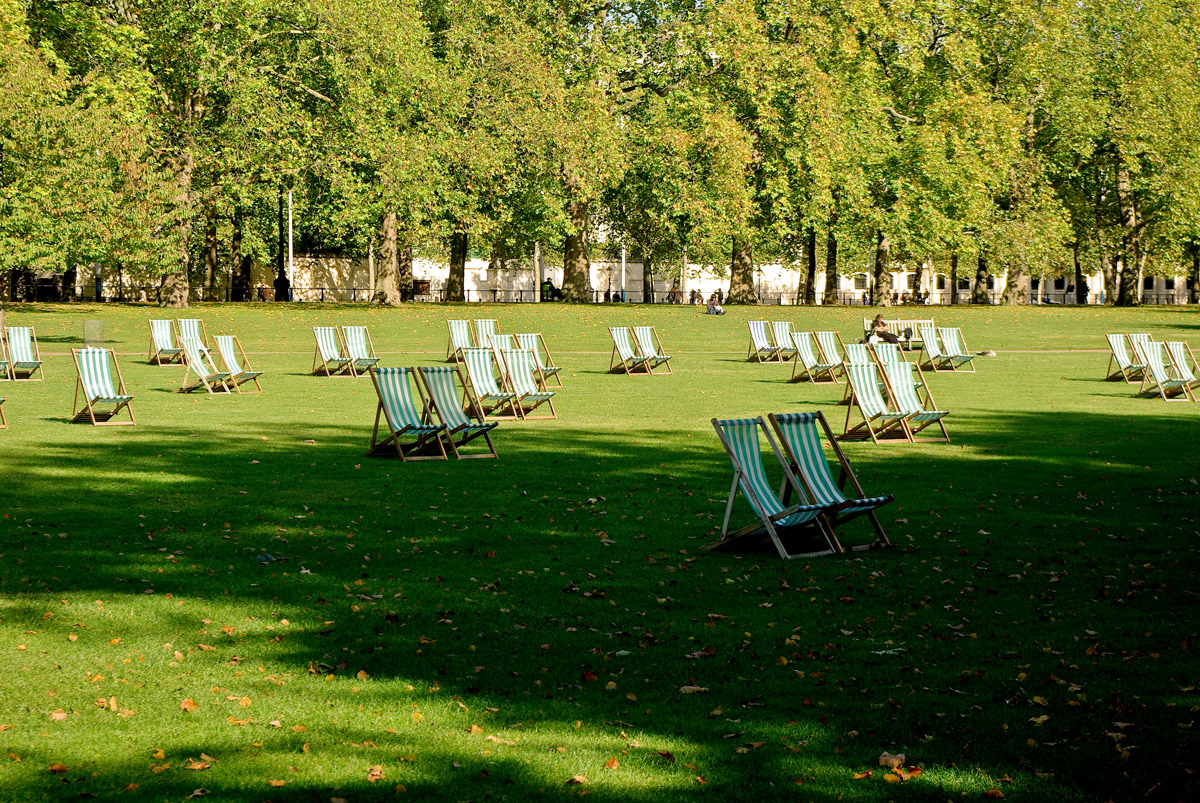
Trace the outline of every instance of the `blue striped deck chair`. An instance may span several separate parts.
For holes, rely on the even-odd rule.
[[[705,549],[728,548],[740,545],[755,546],[769,540],[782,559],[839,553],[837,542],[822,515],[828,509],[826,505],[804,503],[788,504],[777,494],[768,478],[760,442],[760,434],[765,437],[775,458],[775,463],[782,472],[784,487],[799,500],[805,499],[805,492],[799,484],[762,418],[720,420],[713,418],[712,424],[732,464],[733,478],[727,502],[719,540],[706,545]],[[757,521],[730,532],[730,521],[739,490],[754,511]]]
[[[844,440],[868,437],[877,444],[882,440],[910,440],[905,425],[908,414],[895,409],[892,405],[885,386],[881,382],[878,368],[875,364],[849,366],[846,373],[852,389],[851,404],[847,411],[845,429],[839,439]],[[852,417],[856,409],[862,420],[851,426]]]
[[[428,411],[444,425],[446,442],[458,459],[499,457],[489,433],[498,423],[484,421],[481,412],[474,407],[470,408],[474,417],[469,416],[465,411],[456,386],[456,382],[464,387],[463,398],[466,398],[465,386],[457,366],[421,366],[416,369],[427,392]],[[481,437],[487,445],[488,453],[461,453],[460,448]]]
[[[834,366],[827,364],[820,359],[814,351],[810,332],[792,332],[792,339],[796,350],[797,358],[790,381],[794,382],[806,379],[813,383],[839,382],[834,370]]]
[[[463,349],[463,362],[468,376],[464,386],[471,407],[479,411],[480,420],[486,420],[489,415],[520,417],[515,401],[516,395],[498,382],[495,372],[493,352],[489,349],[481,348]]]
[[[344,356],[339,334],[335,327],[325,326],[314,326],[313,330],[316,342],[312,374],[317,375],[323,371],[325,376],[330,377],[339,375],[348,376],[353,376],[353,361],[350,357]]]
[[[1169,341],[1165,344],[1172,366],[1172,377],[1185,381],[1190,389],[1195,389],[1200,383],[1198,376],[1198,369],[1195,357],[1187,343],[1182,341]]]
[[[356,376],[377,365],[379,359],[375,353],[368,329],[364,326],[342,326],[341,328],[347,356],[351,359],[351,373]]]
[[[196,319],[179,319],[176,321],[177,327],[177,342],[182,343],[184,339],[193,339],[198,341],[202,350],[205,352],[209,351],[208,341],[206,328],[202,320]]]
[[[554,379],[559,387],[562,387],[562,381],[559,375],[561,368],[553,364],[553,359],[541,334],[535,333],[519,333],[515,335],[519,347],[533,352],[538,368],[547,380]]]
[[[133,397],[127,393],[119,365],[111,351],[106,348],[87,347],[82,349],[71,349],[77,372],[77,380],[72,418],[72,423],[89,422],[94,426],[109,425],[132,425],[136,423],[130,402]],[[129,413],[129,421],[116,421],[112,420],[123,409]],[[110,364],[110,354],[116,370],[117,382],[114,386]],[[81,408],[80,403],[81,391],[83,403]]]
[[[228,393],[230,388],[227,382],[230,378],[230,373],[218,369],[209,352],[203,349],[199,341],[192,338],[184,338],[181,342],[184,352],[184,361],[185,373],[177,393],[189,393],[203,388],[207,393],[212,394],[218,391]],[[194,373],[196,380],[188,380]]]
[[[751,320],[747,322],[750,334],[750,343],[748,349],[747,360],[759,362],[774,361],[779,360],[779,347],[772,341],[766,320]]]
[[[671,356],[664,353],[661,341],[654,326],[633,326],[632,330],[637,344],[639,354],[646,359],[649,370],[653,374],[653,369],[665,365],[668,374],[673,374],[670,364]]]
[[[182,360],[182,348],[176,345],[174,338],[172,321],[168,319],[150,319],[151,341],[148,360],[151,364],[162,365]]]
[[[368,369],[378,397],[375,419],[371,440],[366,456],[399,456],[402,461],[415,460],[448,459],[442,439],[446,426],[441,423],[432,423],[425,391],[417,384],[418,394],[422,409],[418,409],[412,390],[413,369],[402,367],[373,367]],[[385,435],[380,437],[380,425],[381,419],[386,427]]]
[[[44,381],[43,362],[41,358],[34,327],[7,327],[7,341],[10,375],[13,380],[23,380]],[[35,374],[39,375],[35,380]]]
[[[822,361],[832,366],[835,373],[839,371],[844,375],[845,371],[844,355],[845,347],[840,337],[836,332],[828,331],[817,331],[813,333],[817,342]]]
[[[473,347],[469,321],[453,319],[447,321],[449,336],[446,361],[460,362],[462,349]]]
[[[871,354],[867,345],[859,343],[846,344],[844,356],[844,366],[857,365],[874,365],[875,361]],[[851,387],[847,382],[841,404],[849,404],[851,395]]]
[[[818,411],[810,413],[769,414],[768,418],[779,439],[793,472],[814,502],[826,506],[825,515],[838,548],[845,549],[837,537],[838,528],[861,515],[868,518],[877,537],[873,544],[857,545],[850,549],[857,550],[878,546],[890,546],[889,541],[875,512],[880,507],[893,501],[893,495],[867,497],[822,413]],[[836,481],[822,446],[822,435],[830,447],[836,460],[839,473]],[[847,497],[847,485],[851,496]]]
[[[942,440],[946,442],[950,440],[943,419],[948,415],[948,411],[938,410],[918,365],[904,363],[891,363],[883,366],[884,375],[898,411],[908,414],[905,423],[911,441],[926,440]],[[935,423],[941,428],[942,438],[917,438],[916,434]]]
[[[242,393],[241,384],[252,381],[258,390],[254,392],[262,393],[262,388],[258,381],[263,372],[252,369],[238,338],[234,335],[217,335],[214,339],[223,370],[229,374],[226,384],[231,385],[238,393]]]
[[[1187,380],[1172,377],[1166,352],[1161,342],[1148,340],[1136,344],[1146,366],[1139,394],[1149,396],[1158,395],[1166,401],[1180,400],[1185,401],[1197,401]]]
[[[919,329],[922,342],[922,348],[918,355],[917,363],[923,368],[930,368],[936,372],[948,369],[953,369],[953,361],[943,350],[939,342],[938,331],[935,326],[921,325]]]
[[[792,338],[793,327],[791,321],[771,321],[771,328],[772,340],[778,350],[777,355],[780,361],[786,362],[796,357],[796,350]]]
[[[1110,348],[1110,358],[1104,381],[1122,380],[1130,384],[1143,378],[1145,366],[1138,354],[1134,351],[1135,360],[1130,353],[1126,336],[1120,333],[1105,335]]]
[[[532,352],[524,349],[509,349],[503,352],[503,356],[510,385],[516,396],[515,401],[517,409],[523,419],[535,418],[557,419],[553,401],[556,392],[546,389],[545,379],[537,367]],[[535,416],[529,414],[545,403],[548,407],[550,413]]]
[[[497,333],[497,321],[494,319],[474,319],[475,347],[480,348],[492,348],[492,339]]]
[[[968,352],[960,327],[940,327],[938,331],[944,348],[944,352],[950,361],[952,369],[956,371],[975,372],[973,362],[974,356]]]
[[[610,327],[610,332],[614,345],[610,360],[609,373],[622,370],[627,374],[644,373],[649,376],[650,370],[647,358],[638,354],[635,347],[628,327]]]

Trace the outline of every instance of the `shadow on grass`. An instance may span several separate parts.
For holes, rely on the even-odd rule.
[[[414,794],[445,799],[569,796],[575,773],[623,798],[770,797],[785,785],[816,801],[856,792],[852,772],[875,768],[881,751],[904,752],[927,767],[926,779],[906,787],[915,798],[945,799],[1013,773],[1029,799],[1083,799],[1098,796],[1186,799],[1196,789],[1183,760],[1191,739],[1175,720],[1187,718],[1188,641],[1196,631],[1195,606],[1178,604],[1178,592],[1194,583],[1199,435],[1193,418],[1150,411],[1131,417],[1033,412],[955,417],[950,445],[848,448],[867,493],[895,493],[883,521],[897,549],[789,564],[767,555],[697,553],[716,533],[730,479],[730,465],[710,432],[668,440],[652,429],[591,432],[512,426],[497,431],[500,460],[410,464],[361,456],[366,443],[336,427],[293,428],[55,444],[9,456],[0,505],[8,513],[0,572],[4,622],[27,633],[73,633],[73,616],[43,617],[48,604],[69,593],[131,607],[153,633],[191,634],[204,627],[189,603],[252,611],[272,628],[239,620],[236,633],[178,637],[216,647],[187,657],[214,672],[226,667],[278,666],[299,686],[312,737],[257,725],[258,748],[240,734],[201,743],[166,724],[154,736],[174,758],[214,754],[230,772],[145,774],[148,760],[114,752],[62,777],[22,776],[13,797],[115,793],[138,769],[145,791],[174,799],[202,785],[220,799],[306,800],[330,791],[357,800],[391,797],[398,782]],[[353,775],[302,770],[286,787],[266,789],[309,739],[332,764],[354,766]],[[440,710],[456,734],[482,723],[478,744],[424,728],[410,716],[417,707]],[[517,745],[532,743],[541,757],[578,730],[580,742],[558,759],[529,761]],[[231,711],[218,698],[200,713],[216,729]],[[399,694],[353,691],[359,672]],[[1132,751],[1112,739],[1113,721],[1126,722]],[[386,788],[366,781],[366,767],[385,764]],[[605,773],[603,762],[617,755],[631,777]],[[20,740],[44,764],[57,756]],[[178,710],[161,713],[162,723],[184,722]],[[749,522],[749,508],[739,500],[735,520]],[[360,711],[384,712],[369,727]]]

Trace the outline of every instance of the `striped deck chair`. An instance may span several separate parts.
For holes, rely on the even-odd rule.
[[[938,410],[918,365],[904,363],[898,364],[890,363],[883,367],[884,376],[899,411],[908,414],[905,425],[913,442],[920,440],[950,440],[943,419],[948,415],[948,411]],[[943,437],[917,439],[916,435],[932,424],[937,424],[941,429]]]
[[[1170,366],[1162,342],[1147,340],[1136,344],[1146,366],[1139,394],[1149,396],[1158,395],[1166,401],[1176,400],[1197,401],[1188,382],[1184,379],[1170,377]]]
[[[938,330],[932,326],[922,325],[920,328],[922,347],[918,355],[917,363],[923,368],[930,368],[936,372],[942,370],[953,369],[953,361],[942,349],[938,336]],[[924,354],[924,360],[920,356]]]
[[[664,354],[661,340],[653,326],[633,326],[632,330],[638,347],[639,354],[646,359],[648,368],[652,374],[654,368],[665,366],[668,374],[673,374],[670,364],[671,355]]]
[[[492,339],[497,333],[497,321],[494,319],[474,319],[475,347],[480,348],[491,348]]]
[[[759,362],[774,361],[779,359],[779,347],[772,341],[768,326],[768,322],[763,320],[751,320],[747,322],[750,333],[750,341],[747,360]]]
[[[148,360],[151,364],[160,365],[176,362],[182,359],[182,349],[175,344],[172,321],[168,319],[150,319],[151,341]]]
[[[818,331],[813,333],[818,345],[822,361],[832,366],[835,373],[839,371],[844,375],[845,371],[844,357],[845,347],[840,337],[836,332],[828,331]]]
[[[447,320],[449,335],[448,347],[446,361],[461,362],[461,350],[472,346],[469,320]]]
[[[179,319],[176,321],[177,327],[177,342],[181,343],[186,338],[194,339],[198,341],[203,351],[208,352],[209,350],[207,332],[203,321],[196,319]]]
[[[973,363],[974,355],[969,354],[960,328],[954,327],[940,327],[938,331],[944,348],[944,352],[951,363],[953,370],[957,371],[961,369],[965,372],[976,372]]]
[[[253,370],[236,335],[217,335],[214,339],[223,370],[229,374],[226,385],[231,385],[238,393],[242,393],[241,384],[248,382],[253,382],[258,390],[254,392],[262,393],[262,388],[258,381],[263,372]]]
[[[399,456],[402,461],[413,460],[448,459],[441,437],[447,428],[444,423],[431,423],[424,392],[418,383],[418,396],[421,400],[423,410],[419,411],[415,403],[410,380],[414,373],[413,369],[402,367],[368,368],[378,399],[371,441],[365,456]],[[380,422],[382,418],[387,431],[384,437],[380,438]],[[402,443],[406,436],[412,439]]]
[[[1182,341],[1170,341],[1165,344],[1172,366],[1172,377],[1186,381],[1190,389],[1195,389],[1200,383],[1198,376],[1198,369],[1195,357],[1187,343]]]
[[[2,330],[0,333],[0,381],[7,381],[12,379],[11,367],[11,363],[8,357],[6,339]]]
[[[904,424],[909,415],[894,408],[886,394],[886,385],[882,391],[878,367],[873,364],[862,366],[850,366],[847,370],[847,376],[852,387],[851,403],[847,413],[845,428],[840,440],[870,437],[875,444],[883,440],[910,440]],[[857,408],[862,421],[851,427],[852,414]]]
[[[336,328],[327,326],[314,326],[313,330],[316,342],[312,374],[317,375],[323,371],[325,376],[330,377],[339,375],[348,376],[354,376],[353,359],[343,355],[342,345]]]
[[[356,376],[377,365],[379,359],[376,355],[368,329],[364,326],[342,326],[341,328],[347,355],[351,360],[351,372]]]
[[[871,544],[853,546],[854,550],[868,549],[872,546],[891,546],[875,511],[893,500],[893,495],[867,497],[822,413],[818,411],[810,413],[769,414],[768,418],[777,435],[793,471],[808,493],[808,498],[827,507],[825,514],[831,531],[836,539],[838,528],[857,517],[866,516],[875,532],[876,540]],[[835,480],[822,446],[822,433],[836,459],[840,474]],[[852,497],[846,497],[847,483]],[[837,540],[838,546],[844,550],[844,546]]]
[[[446,442],[458,459],[498,457],[495,447],[490,438],[490,431],[497,426],[497,422],[486,422],[477,408],[471,407],[474,419],[465,412],[456,385],[456,380],[465,388],[457,366],[421,366],[416,369],[427,392],[428,411],[444,425]],[[461,453],[460,449],[481,436],[489,449],[487,453]]]
[[[520,333],[515,335],[519,347],[533,352],[538,368],[547,380],[553,378],[560,388],[563,382],[559,376],[561,368],[553,364],[553,359],[545,343],[544,339],[540,333]]]
[[[1145,365],[1135,351],[1136,360],[1131,358],[1126,336],[1119,333],[1105,335],[1111,351],[1110,360],[1106,372],[1105,381],[1123,380],[1127,383],[1132,383],[1141,380],[1144,374]]]
[[[777,355],[780,361],[786,362],[796,357],[796,350],[792,338],[793,329],[791,321],[772,321],[771,326],[772,339],[778,350]]]
[[[464,386],[471,407],[478,409],[480,420],[485,420],[490,415],[509,415],[514,418],[519,418],[520,414],[515,402],[516,394],[502,387],[497,381],[494,366],[494,356],[492,350],[481,348],[463,349],[463,363],[467,370],[467,380]]]
[[[810,332],[793,332],[792,337],[797,355],[797,360],[793,367],[793,373],[790,381],[794,382],[806,379],[813,383],[834,382],[839,382],[833,366],[827,364],[817,356],[813,349]]]
[[[185,374],[177,393],[189,393],[203,388],[207,393],[212,394],[218,391],[227,393],[231,390],[227,382],[230,378],[230,372],[219,370],[208,351],[204,350],[198,340],[191,338],[185,338],[181,341],[184,351],[184,360]],[[189,381],[189,377],[194,374],[197,379]]]
[[[118,362],[110,350],[106,348],[87,347],[82,349],[71,349],[77,372],[77,381],[72,419],[72,423],[89,422],[94,426],[109,425],[132,425],[136,423],[130,403],[133,397],[127,393]],[[116,421],[112,420],[123,408],[129,413],[129,421]],[[117,373],[117,384],[114,386],[109,362],[110,354]],[[84,406],[79,405],[81,390]]]
[[[784,487],[799,500],[805,499],[805,492],[801,487],[762,418],[712,420],[712,424],[731,462],[734,473],[719,540],[706,545],[705,549],[728,548],[739,543],[755,545],[768,539],[782,559],[838,553],[838,545],[822,514],[828,509],[826,505],[801,503],[787,505],[774,490],[766,474],[760,442],[760,432],[765,437],[784,476]],[[731,532],[729,524],[739,489],[754,511],[757,521]],[[819,548],[812,550],[814,540]],[[797,547],[806,551],[795,551]]]
[[[524,349],[510,349],[502,353],[510,386],[516,395],[515,402],[521,417],[525,419],[536,418],[557,419],[553,402],[555,392],[546,388],[545,379],[537,367],[532,352]],[[529,414],[543,404],[548,405],[549,414],[533,416]]]
[[[43,362],[41,358],[34,327],[7,327],[7,343],[10,375],[13,380],[23,380],[44,381]],[[35,380],[35,374],[39,375]]]
[[[7,429],[7,423],[3,409],[3,405],[5,401],[5,398],[0,398],[0,429]]]
[[[645,372],[649,376],[650,368],[647,359],[637,353],[628,327],[610,327],[610,332],[614,345],[610,360],[609,372],[623,370],[627,374],[633,374],[639,372]]]
[[[844,357],[844,366],[859,365],[875,365],[875,361],[871,354],[867,345],[859,343],[852,343],[846,345]],[[840,404],[849,404],[851,395],[851,385],[847,382],[843,397]]]

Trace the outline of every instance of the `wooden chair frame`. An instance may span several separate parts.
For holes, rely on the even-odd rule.
[[[547,380],[554,379],[558,387],[563,387],[562,379],[559,375],[562,369],[555,364],[544,338],[540,332],[522,333],[514,335],[520,347],[533,351],[539,368]]]
[[[832,371],[835,375],[839,370],[844,378],[846,365],[845,360],[846,347],[839,334],[835,331],[813,331],[813,338],[816,342],[823,361],[828,364],[833,366]]]
[[[966,344],[960,327],[942,327],[937,330],[946,355],[951,362],[952,371],[976,373],[973,362],[974,358]],[[953,336],[947,339],[947,333]],[[953,343],[954,349],[950,348]]]
[[[502,374],[498,379],[493,365],[497,357],[492,349],[474,348],[463,351],[463,365],[466,370],[466,380],[463,384],[464,402],[464,409],[468,407],[477,410],[480,421],[486,421],[490,417],[510,417],[516,420],[522,416],[516,402],[516,394],[512,390],[503,366],[500,367]],[[486,384],[489,378],[495,389],[487,388]],[[486,368],[482,363],[486,357]],[[507,409],[507,412],[496,412]]]
[[[44,363],[41,357],[35,327],[31,325],[26,327],[19,327],[7,326],[4,331],[5,336],[9,375],[13,381],[44,381]],[[12,348],[11,334],[12,330],[25,330],[29,331],[32,360],[23,360],[14,355]]]
[[[1135,346],[1145,367],[1142,381],[1138,392],[1139,396],[1153,396],[1157,394],[1165,401],[1196,401],[1189,382],[1183,379],[1170,377],[1169,365],[1171,365],[1168,353],[1161,342],[1148,340],[1140,342],[1135,341]]]
[[[0,398],[0,429],[7,429],[8,427],[3,407],[5,400],[4,398]]]
[[[1136,350],[1130,349],[1132,345],[1124,333],[1105,335],[1110,348],[1110,357],[1104,380],[1109,381],[1122,380],[1129,384],[1141,381],[1144,377],[1145,365],[1135,363],[1133,357],[1137,356]],[[1113,371],[1114,365],[1117,370]]]
[[[1198,364],[1189,344],[1184,341],[1169,341],[1164,343],[1175,377],[1187,382],[1189,389],[1200,387],[1200,364]]]
[[[498,335],[498,321],[495,319],[474,319],[473,322],[472,332],[476,348],[492,348],[492,337]]]
[[[780,361],[779,353],[780,347],[774,343],[769,322],[765,320],[748,320],[747,324],[750,334],[750,342],[748,347],[747,360],[760,363]]]
[[[208,394],[214,394],[219,391],[225,393],[233,392],[227,382],[230,378],[230,373],[218,369],[209,351],[202,348],[200,342],[190,339],[181,341],[184,348],[183,366],[186,372],[176,393],[189,393],[203,388]],[[195,354],[187,345],[191,342],[196,344]],[[197,379],[190,383],[188,379],[193,373]]]
[[[175,337],[175,323],[170,319],[149,319],[151,341],[148,356],[148,363],[160,366],[180,362],[183,358],[183,349],[178,346]],[[160,345],[154,331],[156,323],[165,325],[165,336],[170,339],[170,346],[165,347]]]
[[[414,378],[415,369],[400,367],[378,368],[373,366],[367,370],[378,398],[370,446],[363,456],[398,456],[402,461],[447,460],[448,456],[443,441],[447,429],[444,423],[433,424],[426,390],[419,379]],[[406,408],[396,411],[412,420],[396,422],[389,413],[380,376],[388,377],[397,376],[405,391],[392,402]],[[411,391],[415,383],[422,410],[417,410]],[[380,423],[382,419],[387,432],[386,437],[380,438]],[[401,440],[407,435],[416,437],[406,443]]]
[[[470,321],[463,319],[447,319],[447,325],[449,334],[446,361],[461,362],[460,355],[461,349],[472,347],[472,334]],[[461,330],[458,335],[465,336],[462,343],[456,343],[456,328]]]
[[[651,375],[652,371],[646,358],[638,354],[630,327],[609,327],[610,335],[614,344],[610,359],[609,373],[623,370],[628,375]],[[624,340],[619,340],[618,331],[624,331]]]
[[[241,385],[252,381],[257,389],[254,393],[262,393],[262,389],[258,379],[264,373],[253,369],[237,335],[218,335],[214,337],[222,368],[230,375],[226,382],[227,386],[232,385],[233,389],[239,394],[252,391],[243,391]],[[226,349],[221,347],[224,338],[228,338],[230,348],[228,355]]]
[[[881,365],[880,370],[891,397],[895,401],[897,410],[909,413],[909,417],[903,422],[911,442],[938,441],[950,442],[944,419],[950,411],[938,409],[919,365],[905,362]],[[940,427],[943,438],[917,438],[918,434],[935,423]],[[898,373],[904,372],[904,376],[892,377],[893,372]],[[911,403],[906,405],[905,400],[911,395]],[[909,384],[906,390],[901,383],[905,381]],[[915,371],[917,380],[911,379]]]
[[[497,458],[498,454],[489,432],[497,426],[497,422],[484,421],[478,408],[467,408],[472,410],[476,421],[472,421],[470,416],[458,401],[458,392],[454,386],[455,380],[465,389],[466,382],[461,372],[461,365],[452,366],[424,366],[416,368],[417,374],[426,391],[427,411],[445,426],[444,437],[457,459]],[[460,448],[479,438],[483,438],[488,448],[488,453],[461,453]],[[443,380],[449,383],[446,387]]]
[[[105,352],[103,356],[108,385],[111,387],[112,372],[108,367],[110,359],[116,370],[118,382],[113,396],[90,398],[83,380],[84,371],[80,361],[81,354],[89,349],[73,348],[72,353],[77,375],[71,423],[89,422],[94,426],[123,426],[136,424],[131,402],[133,397],[127,393],[119,362],[112,350],[106,348],[96,349]],[[104,399],[111,399],[112,410],[97,410],[95,405]],[[130,421],[116,421],[112,420],[123,408],[128,412]],[[79,402],[82,389],[84,406],[80,409]]]
[[[792,336],[797,355],[790,381],[797,382],[807,378],[813,384],[834,383],[840,383],[833,367],[822,362],[816,357],[819,352],[814,352],[812,348],[813,342],[811,333],[807,331],[793,331]],[[805,356],[811,359],[811,363],[806,361]],[[823,376],[827,378],[823,379],[817,378]]]
[[[368,327],[364,325],[358,326],[353,325],[349,326],[339,326],[341,339],[344,349],[345,356],[351,360],[351,373],[356,377],[365,375],[366,371],[377,365],[380,359],[375,351]],[[364,336],[364,345],[366,349],[366,354],[362,356],[356,356],[353,352],[349,330],[356,330],[361,329]]]
[[[196,331],[195,336],[200,342],[201,347],[205,352],[209,352],[209,340],[205,323],[202,319],[176,319],[173,321],[175,328],[175,342],[181,345],[185,337],[184,330],[184,324],[194,322]]]
[[[556,393],[548,389],[545,376],[538,367],[532,351],[518,348],[505,351],[502,358],[505,364],[505,372],[510,388],[516,397],[514,401],[522,419],[558,419],[553,400]],[[541,405],[548,405],[549,414],[529,415]]]
[[[794,329],[791,321],[771,321],[769,325],[772,341],[777,350],[778,361],[785,363],[797,357],[797,352],[792,337]]]
[[[917,364],[923,368],[928,368],[936,372],[944,370],[953,370],[953,361],[945,353],[940,345],[937,327],[921,326],[921,334],[922,346],[918,355]]]
[[[907,442],[911,440],[905,421],[910,416],[899,411],[890,396],[890,389],[881,381],[878,365],[865,366],[854,366],[846,372],[847,380],[852,387],[851,401],[848,407],[844,431],[838,440],[864,439],[868,436],[875,443],[902,441]],[[863,402],[874,398],[884,408],[869,414]],[[861,421],[851,426],[853,415],[857,409]]]
[[[650,373],[653,374],[655,368],[665,366],[668,374],[674,374],[670,364],[671,355],[665,354],[661,339],[653,325],[629,327],[634,339],[638,354],[646,359]]]
[[[311,375],[320,375],[323,370],[325,377],[355,377],[353,359],[347,356],[347,351],[339,327],[335,326],[328,326],[322,327],[314,326],[313,330],[316,343],[314,353]],[[320,331],[328,331],[333,333],[333,344],[337,349],[337,356],[327,358],[322,351],[320,336]],[[333,366],[332,372],[329,366]]]

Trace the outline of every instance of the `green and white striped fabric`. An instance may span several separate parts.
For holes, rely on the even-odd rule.
[[[895,394],[897,407],[901,413],[908,414],[909,424],[926,425],[937,421],[948,415],[947,411],[927,410],[917,394],[916,387],[920,384],[914,377],[915,367],[906,363],[884,365],[884,371]]]
[[[172,357],[179,354],[181,350],[174,342],[171,321],[167,319],[149,319],[153,343],[157,354],[164,357]]]
[[[931,361],[936,360],[944,362],[947,358],[940,346],[937,329],[932,326],[923,325],[919,327],[924,350]]]
[[[1186,382],[1191,386],[1195,386],[1198,381],[1194,368],[1194,358],[1190,360],[1191,354],[1187,344],[1181,341],[1169,341],[1165,344],[1174,368],[1173,373],[1175,377]]]
[[[839,348],[837,334],[831,331],[819,331],[814,333],[825,360],[832,365],[842,364],[844,359]]]
[[[429,391],[437,415],[446,426],[448,431],[452,435],[459,433],[473,434],[489,430],[497,426],[496,422],[476,422],[465,414],[456,385],[457,370],[449,366],[422,366],[417,369],[421,374]]]
[[[200,319],[179,319],[178,323],[180,336],[180,340],[193,339],[197,341],[200,347],[205,353],[209,350],[203,336],[202,325]]]
[[[881,385],[877,367],[872,365],[852,365],[847,368],[854,391],[854,396],[865,418],[871,421],[880,420],[888,423],[900,421],[907,417],[905,413],[892,410],[889,403],[882,395],[880,389]]]
[[[653,327],[647,326],[634,326],[633,330],[641,356],[645,358],[652,368],[667,362],[671,359],[670,355],[660,354],[657,349]]]
[[[314,326],[314,333],[320,355],[323,361],[329,363],[348,364],[350,359],[342,356],[340,345],[334,327]]]
[[[862,365],[873,364],[873,360],[866,345],[859,343],[851,343],[846,346],[845,360],[848,365]]]
[[[788,508],[781,502],[767,477],[763,463],[759,432],[759,421],[755,419],[730,419],[715,421],[721,432],[742,491],[761,519],[770,519]],[[818,505],[799,505],[797,511],[774,522],[783,527],[795,526],[811,521],[820,515],[825,506]]]
[[[1130,333],[1126,335],[1132,347],[1135,358],[1141,353],[1142,346],[1151,342],[1151,336],[1147,333]]]
[[[520,333],[515,335],[520,348],[533,352],[536,364],[543,374],[548,377],[561,372],[561,367],[548,365],[541,354],[540,341],[538,333],[533,333]]]
[[[187,337],[182,339],[182,344],[185,354],[187,369],[185,373],[185,380],[180,390],[185,392],[203,386],[211,392],[210,384],[221,383],[230,378],[230,372],[218,370],[208,351],[204,349],[200,341],[194,338]],[[194,373],[200,380],[199,384],[187,385],[187,372]]]
[[[537,368],[532,352],[524,349],[510,349],[504,354],[508,369],[508,373],[519,401],[529,400],[534,401],[548,400],[556,395],[554,391],[544,390],[539,386],[536,377]]]
[[[973,356],[967,353],[959,328],[953,327],[944,327],[938,329],[944,348],[945,355],[955,367],[972,364]]]
[[[902,351],[898,344],[887,342],[877,342],[873,347],[876,355],[882,365],[886,366],[890,364],[907,364]]]
[[[1136,363],[1132,360],[1127,348],[1125,334],[1105,334],[1110,347],[1112,359],[1120,370],[1124,372],[1140,371],[1145,367],[1139,358]]]
[[[456,354],[463,349],[472,347],[469,322],[466,320],[446,320],[449,330],[451,355]]]
[[[379,391],[380,403],[390,426],[393,432],[414,432],[420,434],[436,433],[445,427],[441,424],[425,423],[414,401],[410,379],[411,371],[405,367],[382,367],[375,370],[376,383]]]
[[[809,332],[792,332],[792,337],[800,365],[811,375],[822,373],[829,373],[833,366],[824,362],[818,358],[812,347],[812,341]]]
[[[365,370],[378,364],[379,358],[372,355],[366,327],[362,326],[342,326],[348,355],[353,364],[356,371]]]
[[[230,335],[218,335],[214,339],[221,359],[232,379],[239,383],[252,380],[262,375],[262,371],[247,371],[241,365],[234,337]]]
[[[618,356],[621,360],[627,363],[640,361],[636,354],[630,335],[628,327],[610,327],[610,332],[612,336]]]
[[[1147,392],[1146,384],[1155,390],[1165,399],[1169,400],[1174,396],[1180,395],[1185,399],[1192,399],[1188,381],[1183,379],[1171,377],[1169,367],[1166,362],[1166,356],[1162,342],[1147,340],[1139,343],[1138,347],[1145,360],[1147,374],[1143,386],[1143,392]]]
[[[514,394],[502,390],[497,383],[493,368],[493,355],[490,350],[482,348],[463,349],[463,360],[468,372],[469,380],[477,398],[481,402],[504,402],[514,398]]]
[[[848,499],[837,484],[825,455],[815,413],[797,413],[793,414],[777,414],[772,417],[790,455],[795,459],[797,468],[817,504],[828,507],[836,506],[838,514],[842,516],[861,511],[874,509],[889,501],[891,497],[885,496]]]
[[[7,332],[10,359],[12,369],[19,371],[33,371],[42,365],[42,361],[36,357],[33,346],[33,336],[31,327],[8,327]]]
[[[497,322],[493,319],[476,319],[474,322],[475,326],[476,342],[477,347],[482,348],[490,348],[491,346],[493,337],[497,334]]]
[[[751,337],[750,359],[756,359],[761,362],[766,359],[773,359],[777,357],[780,348],[772,342],[767,326],[767,322],[763,320],[751,320],[747,322]]]
[[[109,352],[108,348],[89,347],[77,350],[81,381],[85,395],[90,403],[118,404],[130,401],[132,396],[117,393],[112,379],[109,361]]]
[[[771,329],[778,356],[785,361],[790,359],[796,355],[796,351],[792,338],[793,327],[790,321],[773,321],[771,324]]]

